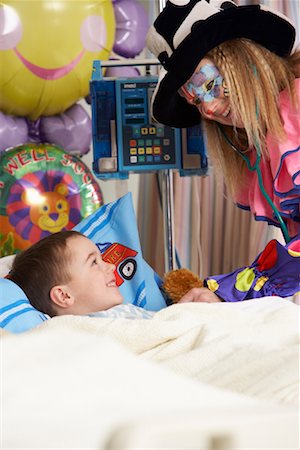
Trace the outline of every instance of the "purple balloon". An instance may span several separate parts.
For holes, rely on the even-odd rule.
[[[28,127],[25,118],[17,117],[6,115],[0,111],[0,152],[12,147],[22,144],[26,143],[28,140]]]
[[[138,69],[132,66],[122,66],[118,67],[109,67],[107,68],[105,73],[105,77],[136,77],[140,76],[140,73]]]
[[[115,41],[113,49],[114,52],[123,57],[132,58],[136,56],[144,49],[146,42],[146,36],[149,26],[148,16],[146,11],[143,6],[134,0],[118,0],[114,2],[114,9],[116,21],[116,32]]]
[[[58,115],[46,117],[41,117],[40,122],[40,137],[42,142],[47,142],[61,146],[66,152],[83,155],[89,151],[92,137],[92,127],[91,120],[88,114],[82,106],[78,104],[75,104],[63,113]]]

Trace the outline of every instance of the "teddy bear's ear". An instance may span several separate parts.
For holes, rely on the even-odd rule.
[[[185,294],[195,287],[203,287],[203,283],[198,276],[188,269],[178,269],[169,272],[165,274],[163,283],[162,288],[166,293],[173,303],[177,303]]]

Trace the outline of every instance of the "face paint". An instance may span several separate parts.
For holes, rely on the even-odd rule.
[[[195,72],[188,82],[180,89],[189,102],[196,105],[202,102],[211,102],[216,98],[220,97],[223,91],[222,87],[224,80],[218,70],[214,65],[210,64],[205,64],[199,71]]]

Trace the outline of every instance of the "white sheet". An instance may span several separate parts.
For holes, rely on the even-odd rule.
[[[167,415],[179,417],[181,421],[186,417],[203,417],[203,423],[210,419],[221,425],[223,418],[233,417],[231,422],[238,425],[242,417],[246,429],[249,418],[267,411],[269,420],[253,422],[256,429],[263,422],[263,431],[274,437],[287,423],[281,419],[275,427],[268,414],[288,407],[287,414],[292,414],[283,442],[297,442],[297,406],[299,383],[298,373],[299,327],[298,306],[286,300],[275,298],[268,298],[235,304],[191,304],[175,305],[158,313],[150,320],[111,319],[67,316],[54,318],[32,331],[21,335],[9,335],[2,332],[1,345],[2,375],[2,448],[35,449],[104,449],[108,438],[116,427],[135,421],[146,423],[154,417],[162,423]],[[272,405],[265,405],[261,399],[268,400]],[[262,448],[274,448],[268,440],[268,446]],[[228,390],[219,389],[214,386],[220,386]],[[259,438],[255,445],[259,447]]]

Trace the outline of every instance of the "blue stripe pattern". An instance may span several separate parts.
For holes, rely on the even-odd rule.
[[[9,323],[16,317],[27,312],[37,311],[29,304],[29,303],[27,299],[23,299],[17,301],[13,303],[0,308],[0,327],[3,328]],[[10,310],[11,310],[11,313],[6,317],[2,320],[1,319],[1,315]],[[16,311],[16,307],[23,305],[23,308],[20,309]]]
[[[135,298],[133,303],[134,305],[142,308],[145,307],[146,303],[146,288],[145,281],[143,281],[139,286],[137,290]]]
[[[114,202],[103,207],[92,216],[92,219],[87,220],[86,223],[81,224],[77,225],[74,229],[86,235],[92,240],[95,234],[101,230],[110,223],[112,217],[114,212],[118,205]]]
[[[26,299],[21,299],[23,300],[18,300],[13,303],[7,305],[1,308],[0,309],[0,315],[9,310],[10,309],[17,308],[15,307],[22,305],[20,304],[24,304],[28,305],[28,300]]]

